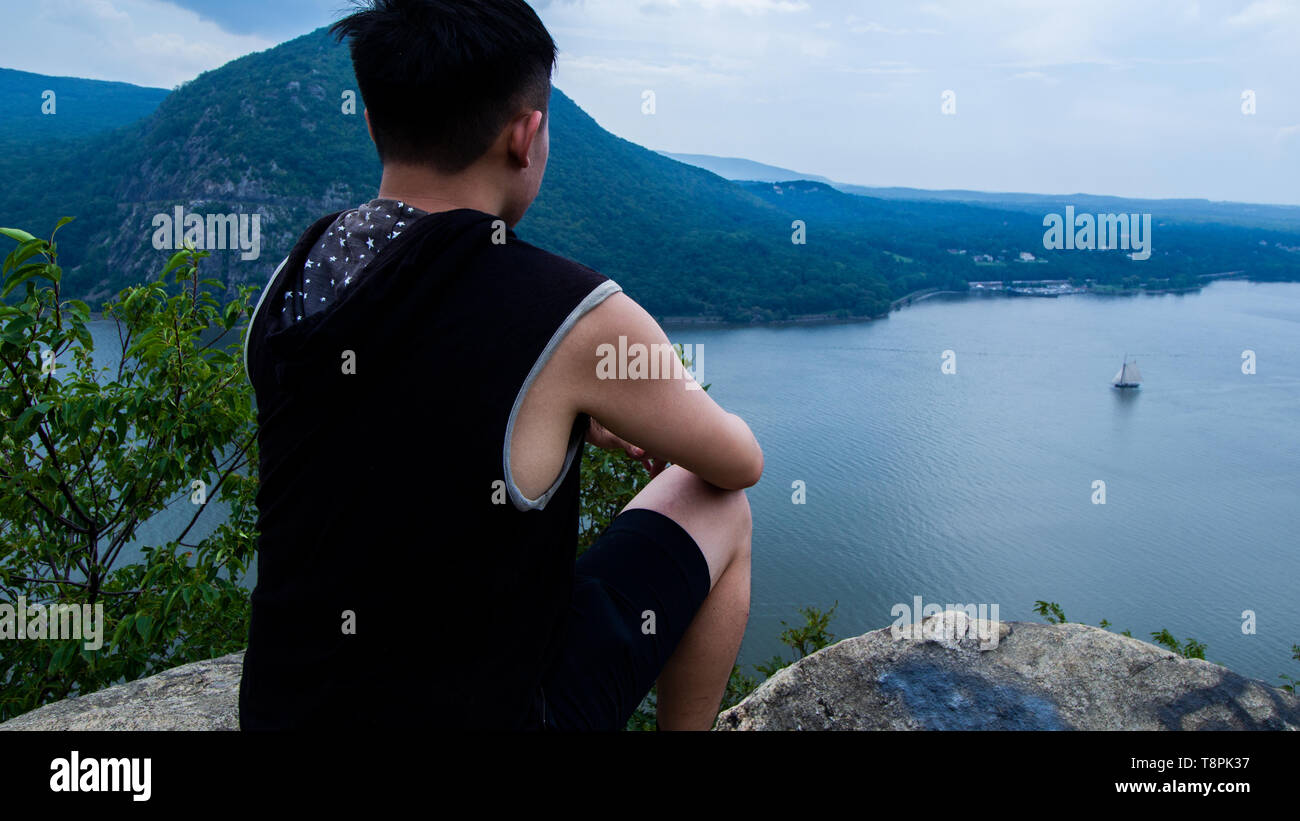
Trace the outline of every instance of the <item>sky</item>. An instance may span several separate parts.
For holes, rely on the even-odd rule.
[[[1300,0],[934,0],[882,2],[839,0],[532,0],[561,49],[555,84],[612,133],[655,150],[741,157],[854,184],[1063,194],[1082,193],[1300,204]],[[169,88],[242,55],[273,46],[337,19],[349,6],[344,0],[0,0],[6,25],[0,32],[0,66],[39,73],[113,80]],[[643,103],[653,91],[653,114]]]

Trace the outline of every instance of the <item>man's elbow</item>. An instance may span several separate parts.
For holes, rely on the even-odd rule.
[[[755,455],[751,462],[750,468],[746,475],[742,487],[746,488],[751,487],[757,484],[761,477],[764,469],[764,456],[761,449],[755,443]]]
[[[745,453],[745,458],[739,467],[735,489],[743,489],[756,485],[760,479],[764,469],[764,456],[762,450],[748,425],[740,417],[733,415],[743,433],[738,444],[740,452]]]
[[[756,485],[761,478],[764,468],[764,457],[761,449],[755,442],[745,461],[736,467],[736,471],[726,489],[733,490],[742,490]]]

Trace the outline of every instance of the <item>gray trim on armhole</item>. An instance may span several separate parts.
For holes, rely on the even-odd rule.
[[[288,255],[276,268],[267,284],[263,290],[250,316],[245,335],[243,354],[243,361],[246,377],[251,384],[252,380],[248,362],[248,349],[255,322],[263,303],[275,284],[281,270],[288,261]]]
[[[504,437],[503,460],[505,483],[509,497],[516,509],[523,511],[543,509],[562,483],[571,468],[583,435],[579,430],[571,439],[559,476],[548,490],[538,499],[528,499],[515,483],[510,467],[511,441],[516,420],[527,392],[570,329],[586,314],[610,295],[623,289],[611,279],[594,288],[573,310],[555,332],[539,356],[518,392],[509,417]]]

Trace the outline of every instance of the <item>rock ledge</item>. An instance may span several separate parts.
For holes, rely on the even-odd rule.
[[[1300,730],[1300,697],[1209,662],[1185,658],[1156,646],[1099,628],[1078,624],[997,623],[968,619],[961,611],[936,615],[913,627],[913,634],[895,638],[889,627],[829,646],[778,672],[741,703],[721,714],[716,727],[721,730]]]

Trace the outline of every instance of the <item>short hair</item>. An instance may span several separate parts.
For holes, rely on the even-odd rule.
[[[546,112],[557,51],[555,43],[536,13],[524,0],[364,0],[357,11],[333,24],[329,30],[339,41],[348,38],[354,70],[381,162],[399,162],[430,165],[442,173],[458,173],[484,155],[509,121],[525,105]]]

